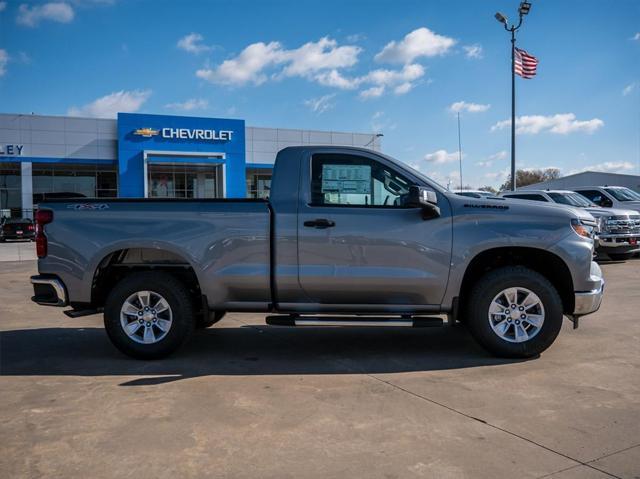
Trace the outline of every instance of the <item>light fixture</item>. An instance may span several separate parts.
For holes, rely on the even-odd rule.
[[[501,23],[505,25],[507,25],[507,19],[502,13],[498,12],[495,14],[495,18]]]
[[[519,13],[522,17],[523,16],[528,14],[531,8],[531,3],[525,0],[520,3],[519,9]]]

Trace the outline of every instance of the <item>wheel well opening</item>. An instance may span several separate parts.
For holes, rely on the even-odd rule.
[[[170,274],[180,280],[188,289],[194,301],[194,306],[199,313],[202,309],[203,299],[197,275],[191,265],[182,257],[169,251],[147,248],[129,248],[115,251],[109,254],[100,262],[93,279],[91,301],[92,307],[103,307],[108,296],[113,287],[126,276],[136,272],[149,271],[162,271]]]
[[[571,313],[574,309],[574,293],[573,282],[569,268],[561,258],[554,254],[547,251],[534,248],[518,247],[503,247],[488,250],[478,254],[471,262],[466,271],[462,282],[459,300],[463,308],[468,297],[471,289],[478,279],[490,271],[505,266],[524,266],[545,276],[556,288],[562,300],[564,313]]]

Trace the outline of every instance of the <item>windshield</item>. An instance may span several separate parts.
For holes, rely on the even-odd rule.
[[[588,200],[583,196],[576,193],[548,193],[554,202],[567,205],[579,207],[583,207],[596,206]]]
[[[640,201],[640,195],[634,191],[627,188],[605,188],[605,191],[613,196],[616,200],[621,201]]]

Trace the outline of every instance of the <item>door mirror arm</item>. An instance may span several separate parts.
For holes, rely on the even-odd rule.
[[[440,209],[437,205],[437,196],[435,192],[422,186],[413,185],[409,187],[408,197],[405,206],[412,208],[421,208],[422,218],[424,220],[435,218],[441,215]]]

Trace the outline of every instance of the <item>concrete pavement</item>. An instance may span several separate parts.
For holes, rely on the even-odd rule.
[[[538,359],[526,361],[495,360],[477,346],[463,328],[405,329],[291,329],[266,327],[262,315],[229,315],[213,328],[198,332],[192,342],[168,360],[143,362],[127,359],[109,344],[98,317],[67,319],[59,309],[39,307],[31,303],[28,276],[35,271],[35,262],[0,263],[0,469],[5,477],[119,477],[338,478],[351,477],[384,478],[424,477],[445,478],[577,478],[640,477],[640,260],[603,265],[608,286],[601,311],[583,320],[577,332],[567,323],[555,344]]]

